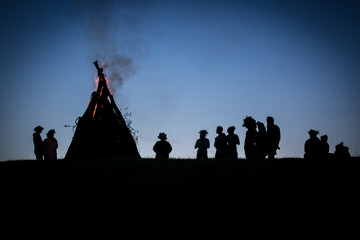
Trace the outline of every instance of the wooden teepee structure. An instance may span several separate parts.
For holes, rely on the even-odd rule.
[[[71,143],[65,157],[66,159],[83,158],[140,158],[140,155],[133,137],[120,111],[116,105],[113,97],[108,88],[102,68],[99,67],[97,61],[93,62],[97,69],[99,80],[97,90],[92,93],[90,102],[83,116],[78,118],[76,129]]]

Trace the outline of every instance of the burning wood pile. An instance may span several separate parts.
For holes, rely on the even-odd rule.
[[[116,105],[113,97],[108,88],[103,70],[103,68],[100,68],[96,60],[94,63],[97,69],[99,79],[97,89],[91,96],[91,100],[83,116],[78,118],[76,130],[72,141],[65,157],[66,159],[83,158],[140,158],[140,155],[133,137],[120,111]]]

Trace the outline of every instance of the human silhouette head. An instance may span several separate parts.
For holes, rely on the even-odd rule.
[[[158,138],[163,141],[167,140],[167,138],[166,134],[162,132],[162,133],[159,134]]]
[[[40,126],[38,126],[34,128],[34,131],[37,133],[41,133],[42,132],[44,128]]]
[[[335,151],[340,151],[349,150],[349,148],[343,145],[345,144],[342,142],[338,144],[335,146]]]
[[[54,129],[52,129],[48,131],[47,136],[47,137],[52,138],[50,137],[54,137],[55,132],[56,133]]]
[[[223,131],[223,127],[219,126],[218,126],[216,130],[216,131],[217,134],[221,134]]]
[[[315,130],[311,129],[308,131],[308,132],[311,138],[317,137],[317,135],[319,132]]]
[[[349,149],[346,145],[345,147],[342,141],[341,143],[335,146],[335,150],[334,155],[335,153],[335,158],[341,160],[348,160],[352,157],[351,156],[349,152]]]
[[[274,124],[274,118],[270,116],[268,116],[267,119],[267,124],[270,125]]]
[[[232,126],[228,128],[227,131],[229,134],[233,134],[235,130],[235,126]]]
[[[258,123],[257,121],[257,127],[258,125],[259,132],[264,132],[266,130],[265,127],[264,123],[263,123],[259,121]]]
[[[200,138],[205,138],[208,133],[207,130],[202,130],[198,133],[200,133]]]
[[[243,126],[249,129],[256,129],[256,123],[255,118],[254,120],[251,116],[247,116],[243,121],[244,121]]]
[[[326,135],[324,135],[320,137],[321,141],[327,142],[328,140],[328,136]]]

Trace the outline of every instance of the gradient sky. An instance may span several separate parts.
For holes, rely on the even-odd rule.
[[[64,124],[74,125],[76,118],[84,113],[94,87],[95,69],[92,62],[99,59],[100,65],[111,65],[110,56],[122,56],[132,60],[131,66],[120,66],[118,70],[124,79],[120,87],[114,80],[111,84],[118,107],[131,113],[132,126],[137,130],[139,139],[138,148],[142,157],[155,157],[152,149],[160,132],[165,132],[173,148],[170,158],[196,158],[194,146],[201,129],[208,129],[211,147],[208,156],[213,157],[216,151],[213,146],[216,127],[220,125],[226,129],[234,124],[241,143],[238,149],[240,158],[245,158],[243,147],[246,128],[242,127],[243,119],[248,115],[263,123],[269,115],[273,116],[282,133],[278,157],[302,157],[304,143],[311,128],[329,136],[330,152],[335,150],[335,145],[342,142],[349,147],[351,155],[360,155],[360,112],[359,108],[360,98],[360,7],[357,1],[288,1],[282,0],[220,1],[161,1],[15,1],[2,1],[0,12],[1,37],[0,42],[1,94],[0,135],[0,160],[19,159],[34,159],[32,136],[34,126],[41,125],[45,128],[42,134],[43,140],[49,129],[54,128],[59,143],[58,156],[64,158],[74,132]],[[108,76],[112,80],[109,68]]]

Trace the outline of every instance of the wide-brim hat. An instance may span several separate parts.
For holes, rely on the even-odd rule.
[[[208,131],[206,130],[202,130],[198,132],[201,134],[208,134]]]
[[[52,133],[56,133],[57,132],[53,129],[50,129],[48,132],[48,134]]]
[[[311,129],[307,132],[311,135],[316,135],[320,132],[312,129]]]
[[[36,126],[34,129],[34,131],[42,131],[44,128],[41,126]]]
[[[164,140],[162,139],[166,140],[167,138],[166,134],[164,133],[160,133],[158,137],[159,139]]]

